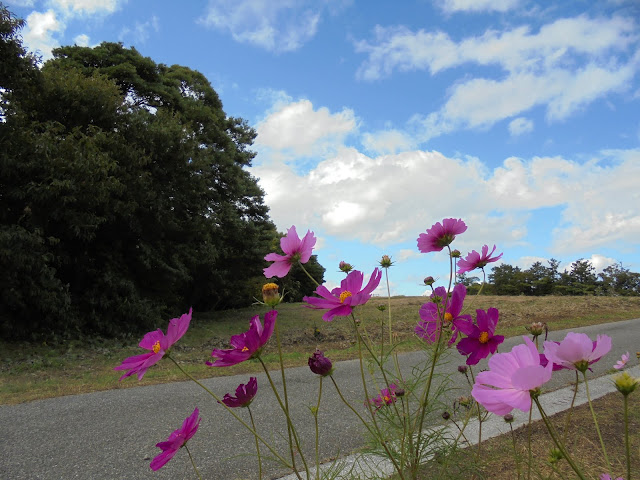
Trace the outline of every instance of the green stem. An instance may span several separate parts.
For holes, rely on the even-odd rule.
[[[220,400],[219,397],[203,384],[187,372],[169,355],[165,355],[165,357],[170,359],[186,377],[190,379],[204,390],[221,405],[241,424],[265,445],[285,467],[293,469],[293,465],[289,463],[265,440],[257,433],[255,429],[251,427],[242,419],[236,413],[233,409],[229,407]],[[301,480],[300,476],[296,471],[296,476]]]
[[[521,475],[519,456],[517,449],[515,434],[513,428],[512,424],[511,423],[509,424],[511,433],[513,449],[514,451],[514,459],[516,464],[516,468],[518,476],[518,480],[520,479]]]
[[[258,466],[259,480],[263,479],[262,478],[262,466],[260,450],[259,446],[259,442],[257,436],[254,436],[255,440],[257,454],[258,460]],[[247,409],[249,413],[251,424],[254,430],[256,430],[256,428],[253,416],[250,408],[247,404]]]
[[[300,454],[302,460],[305,468],[305,472],[309,479],[309,472],[305,457],[303,456],[297,434],[287,408],[285,406],[278,392],[266,366],[261,357],[257,357],[261,364],[277,400],[286,418],[289,435],[289,442],[290,452],[292,459],[293,468],[297,473],[297,469],[295,466],[295,457],[294,442],[296,448]]]
[[[628,394],[624,394],[624,414],[625,436],[626,459],[627,467],[627,475],[626,480],[631,480],[631,468],[630,451],[629,430],[628,407]]]
[[[320,475],[319,452],[319,436],[318,413],[322,394],[323,378],[321,375],[320,380],[317,405],[314,412],[315,430],[315,456],[316,476],[317,480],[320,480]]]
[[[550,435],[555,444],[569,464],[573,470],[578,476],[582,480],[587,480],[586,478],[580,469],[575,463],[572,458],[568,453],[564,445],[558,437],[554,427],[548,418],[541,405],[537,396],[532,396],[533,401],[535,402],[540,412],[541,416]]]
[[[575,403],[579,386],[579,382],[578,371],[575,371],[576,378],[572,401],[570,407],[569,411],[566,418],[563,432],[563,436],[562,440],[565,444],[570,421]]]
[[[532,409],[531,407],[529,411],[528,430],[528,462],[527,479],[530,480],[531,476],[532,456],[531,440],[532,434]]]
[[[301,268],[306,275],[313,281],[316,286],[320,286],[320,285],[317,281],[306,269],[300,261],[298,261],[298,263]]]
[[[186,443],[185,442],[184,447],[186,450],[191,461],[193,467],[199,479],[202,480],[202,477],[198,469],[197,468],[191,453]]]
[[[603,453],[607,466],[609,473],[611,470],[611,465],[609,461],[608,457],[604,443],[599,427],[594,409],[592,404],[586,372],[583,372],[583,374],[585,385],[587,398],[590,409],[594,423],[599,439]]]

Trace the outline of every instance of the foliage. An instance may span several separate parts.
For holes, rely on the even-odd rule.
[[[4,336],[17,338],[50,332],[116,334],[152,328],[162,316],[189,308],[204,309],[247,306],[256,293],[247,280],[260,276],[264,258],[276,233],[256,179],[246,171],[254,155],[249,149],[256,133],[241,119],[226,116],[218,96],[203,75],[184,66],[158,64],[121,44],[103,43],[95,48],[65,47],[53,50],[54,57],[38,70],[32,57],[23,50],[18,34],[22,23],[1,7],[0,50],[3,55],[0,80],[5,121],[0,124],[0,253],[7,266],[0,274],[3,299],[0,309],[0,328]]]

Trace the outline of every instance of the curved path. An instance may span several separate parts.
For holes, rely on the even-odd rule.
[[[139,387],[55,398],[9,406],[0,406],[0,478],[10,480],[61,479],[106,480],[169,479],[196,478],[184,448],[161,470],[152,473],[148,462],[161,451],[154,444],[165,440],[198,405],[202,418],[200,429],[188,445],[204,479],[257,479],[255,448],[252,436],[202,389],[190,381]],[[330,458],[351,452],[363,444],[362,428],[353,414],[340,402],[330,381],[325,380],[319,418],[321,429],[321,458]],[[287,383],[293,417],[309,459],[313,459],[314,425],[309,408],[317,402],[318,378],[305,367],[287,369]],[[626,350],[633,355],[640,347],[640,319],[574,329],[594,337],[601,332],[613,337],[613,349],[603,360],[593,365],[594,375],[603,375]],[[280,451],[286,452],[286,425],[265,375],[258,376],[259,392],[252,406],[258,430],[277,444]],[[345,361],[336,363],[334,377],[354,406],[364,408],[358,361]],[[227,392],[234,392],[237,385],[248,381],[248,375],[207,379],[202,383],[221,396]],[[562,387],[574,379],[573,372],[556,372],[546,390]],[[291,472],[275,464],[266,463],[264,478],[277,478]],[[421,362],[423,353],[402,354],[403,369]],[[452,398],[468,392],[463,376],[456,372],[452,379],[464,390],[451,391]],[[500,350],[509,351],[521,338],[506,339]],[[561,340],[567,331],[550,332],[549,339]],[[455,373],[459,356],[454,359],[445,369]],[[271,373],[277,387],[282,388],[278,371]],[[248,418],[246,409],[241,409],[240,414]],[[487,366],[482,362],[475,371]]]

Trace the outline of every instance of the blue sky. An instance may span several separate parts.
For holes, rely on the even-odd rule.
[[[417,236],[443,217],[463,218],[470,228],[453,243],[463,254],[496,243],[505,263],[527,268],[534,262],[557,258],[564,269],[579,258],[590,259],[598,271],[617,260],[635,272],[640,269],[640,4],[635,0],[540,2],[521,0],[423,0],[395,2],[372,0],[210,0],[206,2],[173,2],[165,0],[13,0],[4,3],[28,22],[22,36],[28,48],[48,58],[53,47],[71,44],[92,46],[104,41],[119,41],[160,63],[184,65],[204,73],[218,92],[228,115],[245,118],[258,132],[252,171],[265,191],[271,217],[281,232],[295,224],[300,234],[312,229],[318,238],[316,252],[331,286],[339,282],[338,262],[344,259],[369,275],[383,254],[389,254],[395,263],[389,274],[393,294],[418,295],[426,291],[421,279],[428,275],[445,279],[449,262],[444,253],[419,254],[416,245]]]

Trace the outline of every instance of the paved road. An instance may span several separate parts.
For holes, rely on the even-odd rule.
[[[154,444],[163,440],[198,406],[203,418],[200,429],[189,445],[204,479],[257,479],[254,438],[199,387],[189,381],[163,385],[147,386],[49,399],[12,406],[0,406],[0,478],[5,480],[130,479],[168,479],[195,478],[184,448],[160,472],[150,472],[149,461],[160,452]],[[362,428],[353,415],[338,399],[331,383],[325,381],[323,399],[319,415],[321,430],[321,458],[347,453],[362,445]],[[312,458],[314,433],[309,407],[317,401],[318,378],[305,367],[289,369],[287,375],[293,417],[308,452],[308,458]],[[594,365],[594,375],[604,374],[626,350],[633,354],[640,349],[640,319],[572,330],[585,332],[593,338],[599,333],[606,333],[613,338],[613,349],[602,361]],[[285,450],[286,425],[278,410],[277,404],[264,375],[258,375],[259,392],[252,406],[259,430],[272,439],[281,451]],[[361,405],[364,397],[359,379],[359,368],[356,360],[336,364],[335,377],[343,392],[355,405]],[[214,378],[203,382],[218,395],[234,391],[238,383],[247,383],[248,375]],[[572,372],[556,372],[548,389],[563,386],[574,378]],[[402,355],[403,369],[421,362],[423,353]],[[289,472],[274,464],[266,467],[265,478],[277,478]],[[518,337],[506,340],[500,351],[507,351],[522,340]],[[453,355],[454,361],[443,371],[456,371],[459,357]],[[550,333],[550,339],[561,340],[567,331]],[[463,376],[456,373],[453,377],[463,387]],[[454,396],[469,392],[467,388],[450,394]],[[272,375],[279,389],[278,371]]]

